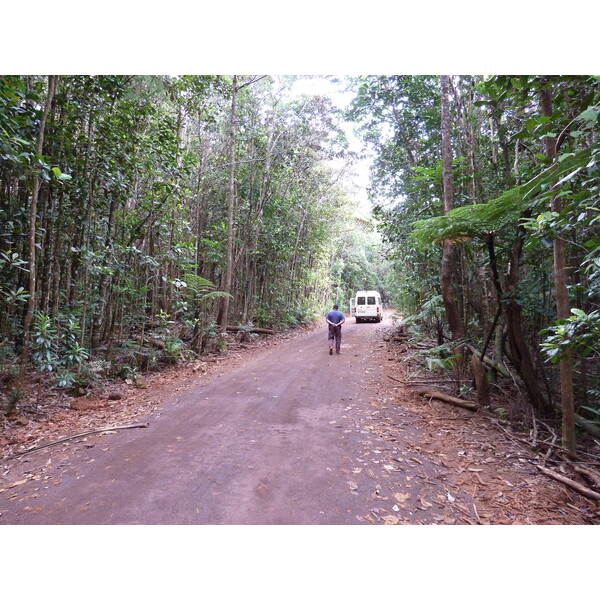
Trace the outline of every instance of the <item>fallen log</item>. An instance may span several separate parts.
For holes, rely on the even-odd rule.
[[[590,435],[595,438],[600,439],[600,428],[594,425],[584,418],[577,414],[575,414],[574,417],[576,424],[586,431]],[[562,408],[556,405],[559,410]]]
[[[143,338],[140,336],[132,336],[132,339],[141,342],[149,344],[157,348],[165,350],[165,341],[146,336]]]
[[[542,465],[536,465],[541,472],[554,479],[560,482],[588,498],[593,500],[600,501],[600,493],[594,491],[554,471],[541,466]]]
[[[478,410],[478,405],[473,402],[454,397],[436,390],[424,389],[416,389],[415,392],[420,395],[424,396],[428,396],[466,409],[475,411]]]
[[[237,332],[241,331],[255,333],[274,335],[274,330],[270,329],[251,327],[233,326],[229,325],[226,327],[226,331]]]

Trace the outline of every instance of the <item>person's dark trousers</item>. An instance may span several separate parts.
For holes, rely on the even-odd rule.
[[[328,336],[329,348],[331,349],[335,347],[336,353],[340,352],[341,345],[342,331],[342,327],[340,326],[336,327],[329,325],[329,332]]]

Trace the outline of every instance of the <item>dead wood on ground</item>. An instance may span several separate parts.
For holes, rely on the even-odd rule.
[[[36,451],[78,438],[94,434],[123,429],[144,428],[148,427],[150,423],[143,423],[141,424],[136,424],[104,428],[70,436],[36,447],[30,448],[24,451],[5,457],[8,459],[16,458]]]
[[[588,498],[593,500],[600,501],[600,493],[594,491],[550,469],[548,469],[540,465],[536,465],[541,472],[554,479],[560,482]]]
[[[229,325],[225,330],[232,332],[237,332],[242,331],[244,332],[255,333],[273,335],[275,330],[270,329],[251,327],[233,326]]]
[[[466,409],[475,411],[478,409],[478,405],[476,403],[451,396],[442,392],[436,390],[426,389],[418,389],[414,391],[418,394],[424,396],[428,396]]]
[[[165,348],[165,341],[146,336],[142,340],[142,336],[133,336],[132,340],[133,339],[140,342],[144,342],[149,344],[157,348],[164,350]]]
[[[596,486],[594,487],[600,488],[600,475],[598,472],[576,464],[571,464],[572,468],[578,473],[584,476]]]

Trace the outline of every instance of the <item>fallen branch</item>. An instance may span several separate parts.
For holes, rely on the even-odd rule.
[[[596,487],[600,489],[600,474],[595,471],[581,466],[576,464],[571,464],[572,468],[578,473],[585,476],[588,480],[592,482]]]
[[[576,460],[581,463],[598,466],[600,466],[600,462],[596,461],[588,461],[584,459],[581,455],[585,455],[593,458],[597,458],[597,455],[592,454],[582,451],[575,453],[569,451],[565,449],[561,446],[547,440],[542,440],[541,439],[537,440],[537,444],[542,444],[550,447],[556,450],[560,453],[571,459]],[[524,440],[520,440],[524,443],[530,445],[530,443]],[[553,437],[554,441],[557,439]]]
[[[266,334],[273,335],[275,330],[261,328],[251,327],[233,326],[229,325],[226,329],[227,331],[236,332],[242,331],[246,332]]]
[[[388,342],[405,342],[411,339],[413,335],[409,334],[398,334],[391,337],[385,338],[383,338],[383,341]]]
[[[448,378],[442,378],[440,379],[432,379],[412,380],[408,379],[403,383],[412,385],[417,384],[422,385],[424,384],[439,383],[444,383],[448,384],[452,383],[450,379]]]
[[[476,403],[451,396],[436,390],[422,389],[414,390],[417,394],[434,398],[463,408],[474,411],[478,410],[478,406]]]
[[[498,420],[491,417],[486,417],[488,420],[502,430],[506,436],[514,441],[521,443],[528,446],[530,445],[528,441],[520,437],[514,435],[501,425]]]
[[[143,343],[147,343],[157,348],[164,350],[165,348],[165,341],[157,339],[147,336],[143,338],[140,336],[132,336],[132,339]]]
[[[117,426],[95,430],[63,438],[38,447],[34,447],[7,457],[5,459],[10,459],[25,455],[46,448],[74,439],[104,432],[124,429],[141,428],[145,428],[149,426],[149,423],[145,423],[141,424],[137,424],[121,426]]]
[[[600,501],[600,494],[552,470],[546,468],[540,465],[536,465],[541,472],[554,479],[560,482],[588,498],[593,500]]]
[[[547,423],[543,423],[544,427],[549,431],[552,437],[551,443],[546,440],[539,440],[544,444],[548,445],[548,449],[545,454],[544,461],[548,460],[552,452],[552,449],[556,447],[556,442],[558,437],[556,433]]]
[[[537,421],[535,417],[535,413],[532,405],[531,408],[533,428],[534,429],[530,432],[531,442],[531,447],[536,449],[537,445],[538,430],[537,427]]]

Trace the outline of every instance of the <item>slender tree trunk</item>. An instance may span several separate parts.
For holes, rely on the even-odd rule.
[[[62,230],[63,216],[63,195],[61,192],[58,197],[57,216],[52,261],[53,261],[51,295],[52,299],[50,312],[53,317],[57,315],[59,310],[60,302],[61,278],[63,270],[61,262],[61,255],[60,251],[61,243],[61,238],[60,234]]]
[[[114,230],[117,207],[117,203],[116,192],[111,192],[111,199],[109,205],[109,211],[106,235],[105,238],[105,250],[102,263],[102,272],[98,286],[98,305],[93,317],[93,325],[92,329],[93,333],[90,340],[90,349],[93,351],[97,350],[103,340],[102,336],[108,312],[108,303],[109,287],[114,276],[107,273],[110,260],[110,254],[112,253],[111,242],[114,238]]]
[[[36,232],[37,208],[41,184],[40,176],[36,171],[33,177],[33,186],[30,210],[29,229],[29,276],[28,287],[29,295],[27,309],[24,322],[23,337],[23,345],[20,360],[19,390],[22,386],[26,367],[29,356],[29,335],[31,324],[36,307]],[[45,128],[50,111],[56,88],[57,76],[51,74],[48,78],[48,89],[46,102],[40,123],[40,127],[36,147],[36,154],[42,156]],[[16,398],[9,410],[15,409]]]
[[[564,356],[559,362],[562,412],[562,444],[565,449],[575,453],[576,446],[575,429],[573,379],[573,365],[571,352],[567,351]],[[570,314],[568,287],[568,278],[565,254],[565,242],[559,233],[555,238],[553,246],[554,262],[554,278],[558,319],[567,319]],[[543,116],[552,117],[552,99],[550,90],[544,88],[541,92]],[[556,161],[556,138],[545,136],[545,155],[548,161]],[[563,208],[562,200],[556,193],[551,200],[551,210],[559,214]]]
[[[464,329],[459,308],[453,293],[453,283],[454,249],[452,242],[445,240],[442,251],[440,287],[447,318],[453,341],[464,337]],[[442,131],[443,186],[444,213],[447,215],[453,208],[453,196],[454,192],[453,185],[452,160],[450,129],[450,116],[448,95],[449,91],[449,76],[441,76]]]
[[[524,229],[520,226],[518,238],[512,249],[508,273],[506,279],[506,290],[505,294],[506,300],[505,309],[507,329],[508,345],[510,352],[509,359],[523,380],[531,401],[538,411],[543,411],[546,404],[537,376],[532,356],[527,343],[523,321],[522,310],[518,295],[518,286],[520,279],[520,261],[523,249],[525,237]]]
[[[45,199],[45,203],[38,203],[38,212],[44,216],[41,223],[41,228],[45,231],[43,240],[40,244],[41,248],[36,262],[38,271],[38,283],[37,285],[39,293],[38,302],[38,309],[44,314],[48,313],[50,298],[50,286],[52,274],[52,250],[54,245],[53,240],[59,233],[55,225],[56,219],[56,198],[46,190],[42,190],[40,194],[40,200]]]
[[[237,83],[237,76],[233,75],[231,113],[229,143],[229,154],[230,158],[229,173],[228,207],[227,216],[227,251],[226,266],[224,282],[221,290],[227,294],[230,294],[232,281],[233,269],[233,240],[234,218],[235,180],[235,153],[236,131],[236,108],[238,88]],[[222,333],[226,331],[228,320],[229,296],[225,295],[221,300],[217,319],[217,323]]]

